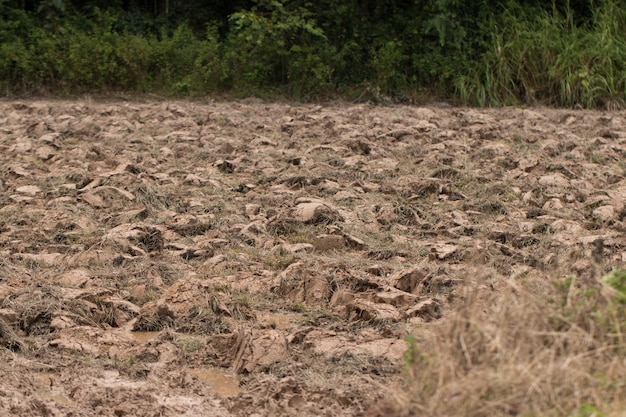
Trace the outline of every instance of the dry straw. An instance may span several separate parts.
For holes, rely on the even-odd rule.
[[[548,286],[538,278],[536,282],[528,282],[524,285],[510,281],[502,288],[479,285],[465,286],[460,307],[440,321],[430,325],[416,336],[407,357],[408,381],[406,396],[381,405],[372,415],[493,417],[498,416],[623,416],[626,405],[626,318],[624,305],[613,288],[600,279],[570,279]]]

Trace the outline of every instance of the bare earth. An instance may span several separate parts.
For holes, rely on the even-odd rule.
[[[624,265],[626,113],[512,108],[490,110],[357,105],[286,105],[250,100],[238,102],[165,102],[3,101],[0,109],[0,416],[365,416],[379,401],[402,390],[407,335],[435,325],[454,310],[463,283],[497,287],[501,281],[592,272],[594,256],[602,258],[604,270]]]

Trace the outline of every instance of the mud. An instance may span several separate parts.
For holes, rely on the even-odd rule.
[[[0,356],[0,414],[18,416],[363,416],[376,402],[401,388],[407,335],[433,325],[456,308],[462,283],[497,289],[528,277],[594,273],[621,265],[626,259],[624,248],[626,113],[514,108],[488,110],[442,107],[278,104],[252,100],[234,102],[101,102],[83,101],[0,101]]]

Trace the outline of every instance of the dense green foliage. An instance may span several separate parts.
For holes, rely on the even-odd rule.
[[[31,93],[77,94],[120,91],[183,95],[229,92],[237,94],[280,94],[304,100],[337,94],[374,100],[391,99],[409,100],[423,94],[457,97],[472,105],[541,104],[590,107],[621,107],[626,101],[626,6],[619,0],[555,0],[549,3],[536,0],[388,0],[383,2],[371,0],[234,0],[113,0],[0,0],[0,92],[5,95]]]

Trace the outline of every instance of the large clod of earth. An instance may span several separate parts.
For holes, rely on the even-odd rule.
[[[407,336],[436,325],[454,311],[461,284],[498,287],[498,282],[559,273],[586,274],[600,255],[607,270],[626,261],[624,245],[626,113],[512,108],[486,110],[446,107],[347,105],[289,105],[250,100],[235,102],[0,101],[0,415],[10,416],[366,416],[380,401],[402,388]]]

